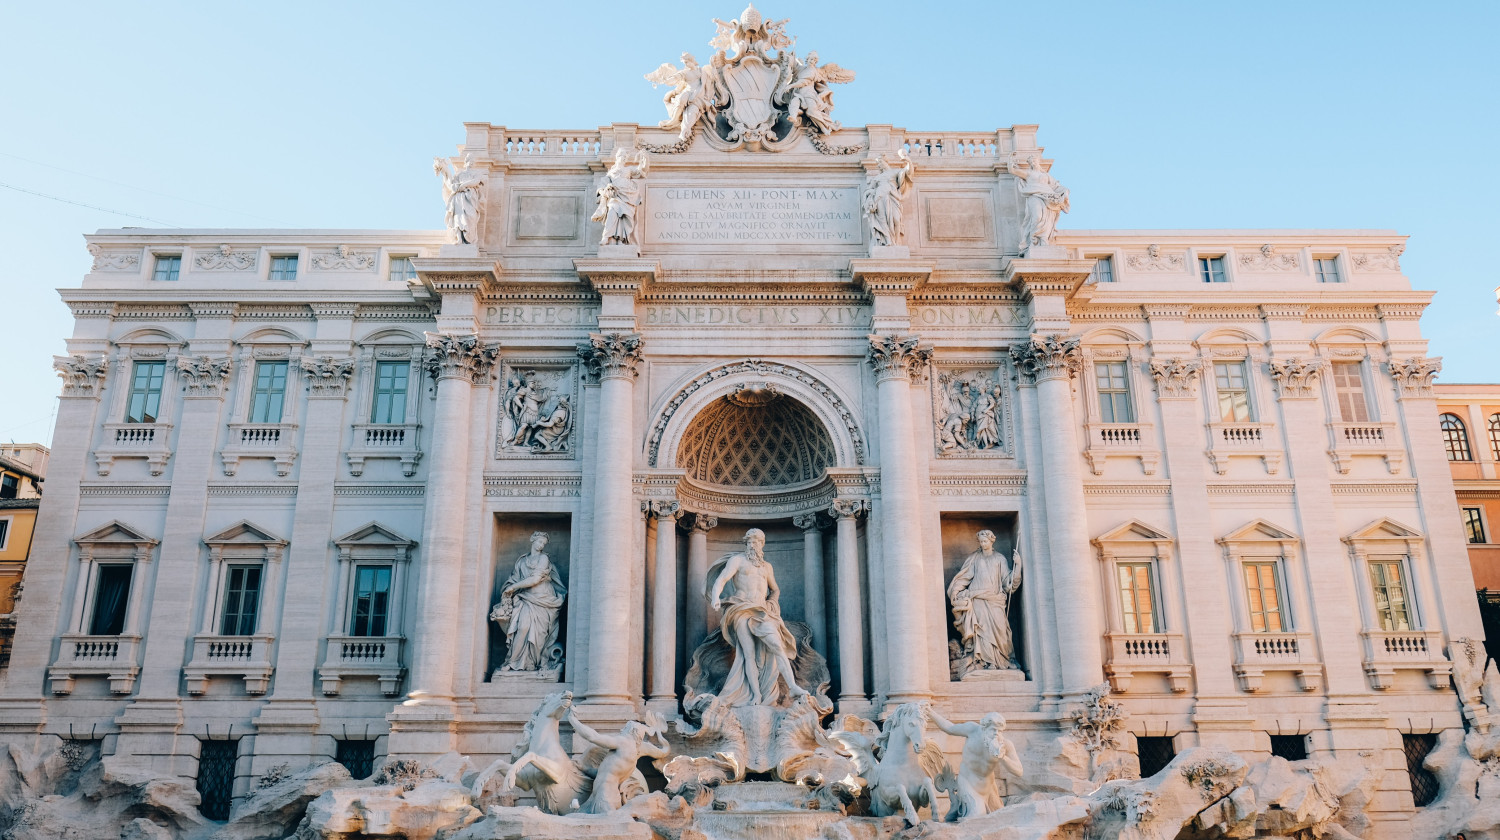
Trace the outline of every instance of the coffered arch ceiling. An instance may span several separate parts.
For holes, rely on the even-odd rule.
[[[835,445],[826,429],[809,408],[797,400],[768,389],[764,391],[742,391],[716,399],[695,416],[678,446],[677,461],[690,479],[703,484],[727,487],[760,488],[799,484],[820,478],[826,469],[837,465]]]

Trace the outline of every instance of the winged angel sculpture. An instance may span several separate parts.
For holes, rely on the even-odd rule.
[[[644,77],[655,86],[671,86],[663,99],[669,115],[658,127],[678,130],[678,143],[648,149],[659,152],[685,152],[700,123],[715,146],[728,149],[744,147],[777,151],[790,147],[798,131],[805,132],[821,152],[847,155],[859,149],[829,146],[822,139],[841,127],[830,115],[834,107],[831,85],[854,81],[855,73],[832,63],[820,64],[815,51],[800,59],[790,48],[796,40],[784,31],[789,19],[767,20],[752,5],[735,21],[714,20],[719,32],[709,43],[715,50],[707,65],[701,65],[691,53],[682,53],[682,67],[666,63]]]

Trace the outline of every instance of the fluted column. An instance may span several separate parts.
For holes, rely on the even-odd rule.
[[[890,703],[919,701],[930,696],[924,574],[921,528],[922,505],[918,484],[916,447],[911,402],[911,377],[922,374],[931,357],[931,349],[920,346],[917,336],[870,335],[869,361],[875,372],[878,390],[881,490],[883,512],[882,547],[888,639],[890,650]]]
[[[639,514],[632,497],[634,384],[641,355],[641,336],[633,333],[594,333],[577,351],[600,382],[599,420],[595,464],[593,558],[591,564],[591,608],[586,686],[586,698],[593,702],[632,702],[629,674],[632,566],[609,548],[630,542]]]
[[[1053,572],[1053,598],[1058,605],[1059,643],[1063,689],[1066,694],[1081,693],[1103,681],[1101,607],[1097,575],[1083,515],[1086,510],[1071,384],[1081,365],[1077,339],[1059,335],[1033,335],[1026,344],[1010,349],[1017,369],[1036,384],[1043,468],[1046,475],[1045,492],[1046,534]]]
[[[817,513],[794,516],[793,524],[804,531],[803,578],[804,620],[811,630],[812,646],[827,657],[825,611],[823,550],[821,524]]]
[[[685,627],[687,649],[689,656],[713,629],[710,625],[706,596],[708,563],[707,534],[718,525],[718,518],[699,513],[694,516],[689,534]]]
[[[864,683],[864,667],[863,615],[859,570],[856,517],[867,509],[867,502],[855,499],[834,499],[829,512],[836,522],[836,570],[838,643],[840,680],[840,711],[847,713],[849,704],[863,709],[866,698]]]
[[[652,599],[650,699],[675,711],[676,698],[675,687],[677,605],[676,568],[677,556],[676,523],[682,512],[676,500],[655,500],[648,503],[656,524],[656,541],[654,587]]]
[[[492,376],[499,345],[481,345],[477,336],[427,333],[426,371],[437,381],[437,391],[432,452],[425,497],[423,549],[419,560],[418,607],[422,617],[421,631],[415,638],[408,703],[452,704],[454,679],[455,647],[459,632],[460,613],[452,607],[459,594],[467,506],[468,448],[473,385],[486,382]]]

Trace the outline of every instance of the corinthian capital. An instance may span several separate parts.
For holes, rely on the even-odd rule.
[[[870,345],[868,360],[875,372],[877,382],[895,378],[909,379],[921,372],[931,360],[932,348],[920,346],[919,336],[868,335]]]
[[[1268,363],[1271,377],[1276,386],[1278,397],[1282,399],[1310,398],[1317,396],[1314,388],[1315,382],[1325,366],[1325,362],[1320,359],[1305,359],[1295,358],[1284,360],[1273,360]]]
[[[107,373],[108,363],[104,357],[89,358],[79,354],[67,356],[54,356],[54,367],[59,377],[64,381],[62,397],[82,397],[97,398]]]
[[[1019,372],[1030,381],[1034,382],[1057,378],[1071,378],[1076,376],[1081,366],[1081,356],[1078,339],[1061,334],[1044,335],[1032,334],[1026,344],[1010,347],[1010,354]]]
[[[316,358],[301,358],[300,366],[306,377],[310,395],[316,397],[342,397],[346,395],[348,384],[354,370],[354,362],[353,358],[324,356]]]
[[[476,384],[487,382],[500,349],[497,344],[481,345],[477,335],[453,335],[424,332],[428,351],[424,364],[427,371],[434,379],[464,378]]]
[[[212,357],[201,355],[194,357],[177,357],[176,365],[186,397],[222,397],[227,376],[233,364],[229,357]]]
[[[634,333],[591,333],[588,341],[578,345],[578,354],[584,361],[592,375],[601,379],[619,378],[632,381],[637,375],[637,365],[641,358],[641,335]]]
[[[1389,370],[1397,386],[1401,398],[1432,396],[1432,382],[1441,369],[1441,357],[1411,357],[1403,361],[1390,361]]]
[[[1168,361],[1151,360],[1150,370],[1157,387],[1159,399],[1174,399],[1191,398],[1195,395],[1197,382],[1201,372],[1201,362],[1197,360],[1186,360],[1179,358],[1173,358]]]

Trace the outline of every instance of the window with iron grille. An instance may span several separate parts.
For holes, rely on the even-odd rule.
[[[153,280],[160,281],[175,281],[179,279],[181,260],[181,255],[156,255],[153,274]]]
[[[238,740],[201,740],[197,782],[196,786],[201,798],[200,811],[207,818],[218,821],[224,821],[228,819],[232,802],[235,771],[238,749]]]
[[[375,748],[375,740],[342,739],[337,741],[335,760],[349,771],[352,778],[359,780],[368,778],[374,772]]]
[[[1486,535],[1482,515],[1482,509],[1477,507],[1464,507],[1462,511],[1464,525],[1467,541],[1471,544],[1486,544]]]
[[[1465,425],[1456,415],[1449,413],[1440,415],[1440,427],[1448,461],[1472,461]]]
[[[1138,736],[1136,740],[1141,775],[1143,779],[1155,775],[1167,766],[1176,755],[1172,737],[1142,737]]]
[[[1272,755],[1290,761],[1305,760],[1308,756],[1307,739],[1306,735],[1270,735],[1271,749]]]
[[[1423,807],[1434,801],[1439,791],[1439,784],[1436,776],[1423,767],[1424,760],[1436,745],[1437,737],[1433,734],[1403,734],[1402,738],[1408,774],[1414,803],[1417,807]]]

